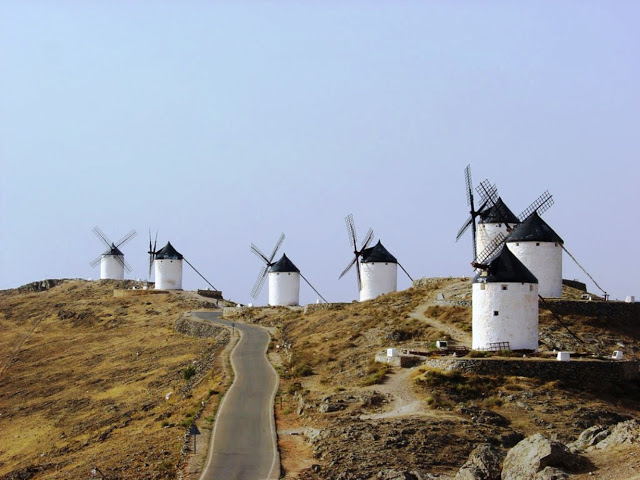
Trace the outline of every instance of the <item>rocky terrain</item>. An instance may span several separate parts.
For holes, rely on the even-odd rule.
[[[443,278],[419,280],[413,288],[363,303],[314,305],[303,308],[228,308],[226,318],[262,325],[273,334],[268,354],[282,378],[275,408],[284,478],[314,480],[401,479],[530,479],[590,478],[617,480],[639,478],[638,416],[640,399],[639,381],[622,382],[617,378],[540,378],[444,369],[420,362],[408,369],[374,362],[374,355],[389,347],[430,352],[437,359],[436,339],[458,347],[468,346],[472,336],[469,279]],[[231,378],[224,359],[230,332],[193,319],[188,312],[213,307],[211,302],[190,292],[160,292],[131,290],[132,282],[40,281],[19,289],[0,292],[0,474],[0,479],[86,478],[95,466],[109,478],[164,479],[197,478],[217,405]],[[544,362],[558,349],[573,351],[578,362],[607,362],[613,350],[622,350],[627,361],[640,357],[640,330],[636,306],[581,300],[582,292],[565,286],[565,299],[540,306],[541,355],[525,361]],[[194,421],[202,433],[197,456],[192,455],[187,429]],[[511,352],[497,352],[489,360],[514,358]]]
[[[467,279],[431,279],[422,281],[414,288],[360,304],[313,306],[302,312],[279,308],[244,309],[231,314],[236,318],[270,327],[275,337],[270,355],[281,374],[281,401],[276,407],[285,478],[358,480],[363,479],[478,478],[558,478],[593,474],[585,478],[634,478],[629,471],[616,477],[615,469],[600,470],[596,452],[579,453],[584,462],[550,462],[544,476],[527,476],[505,464],[505,473],[501,470],[509,451],[538,435],[554,445],[572,445],[586,429],[594,427],[608,431],[621,422],[637,419],[640,403],[639,384],[594,377],[590,383],[578,382],[445,371],[421,365],[406,369],[371,362],[374,354],[389,347],[427,351],[435,349],[435,340],[444,339],[460,347],[470,340],[470,289]],[[572,298],[581,314],[572,314],[571,305],[563,305],[564,315],[556,316],[541,306],[542,357],[553,349],[571,350],[588,358],[602,358],[621,348],[629,360],[638,358],[640,335],[637,315],[627,313],[604,316],[609,307],[579,300],[582,293],[566,287],[565,298]],[[472,454],[487,450],[495,461],[485,474],[471,473],[478,462]],[[624,442],[622,460],[640,453],[640,449],[632,442]],[[545,468],[526,467],[537,474]],[[616,446],[608,454],[618,456]]]

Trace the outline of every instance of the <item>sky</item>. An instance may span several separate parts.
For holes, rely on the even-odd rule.
[[[354,269],[339,281],[337,277],[352,257],[343,217],[352,212],[361,239],[369,227],[414,278],[473,275],[470,231],[456,244],[455,235],[468,216],[463,169],[470,163],[475,184],[488,178],[516,215],[547,189],[556,203],[542,216],[565,241],[565,246],[612,298],[639,297],[638,215],[640,170],[640,3],[633,1],[322,1],[35,1],[1,0],[0,13],[0,290],[47,278],[99,278],[99,269],[88,265],[104,249],[91,230],[98,225],[114,242],[133,228],[139,235],[122,249],[133,270],[126,278],[148,278],[148,231],[158,232],[158,246],[169,241],[228,298],[243,303],[266,304],[267,286],[256,301],[249,294],[262,264],[249,250],[252,242],[268,254],[282,231],[287,235],[281,249],[329,301],[352,301],[359,293]],[[565,254],[563,277],[587,282],[590,292],[600,291]],[[187,290],[208,287],[186,264],[183,285]],[[317,295],[303,283],[300,303],[316,302]],[[410,287],[411,281],[399,270],[399,289]]]

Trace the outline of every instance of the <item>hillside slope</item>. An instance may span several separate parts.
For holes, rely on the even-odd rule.
[[[598,378],[588,385],[500,375],[477,375],[445,372],[422,367],[403,369],[373,363],[374,354],[390,347],[431,351],[437,339],[448,339],[452,344],[464,345],[470,341],[471,326],[470,287],[468,279],[423,279],[417,287],[383,296],[369,302],[308,307],[306,313],[284,308],[262,308],[246,309],[233,313],[234,318],[270,327],[275,334],[270,356],[281,372],[281,404],[276,407],[283,465],[290,478],[325,479],[396,478],[392,472],[398,472],[398,478],[412,478],[410,472],[446,476],[454,475],[477,444],[488,441],[505,450],[524,437],[538,432],[566,442],[573,441],[585,429],[598,423],[607,425],[638,416],[640,405],[638,385],[626,385]],[[551,312],[541,306],[540,327],[543,351],[559,347],[589,354],[611,354],[612,350],[623,349],[627,358],[637,358],[640,351],[640,318],[636,315],[618,315],[617,307],[598,302],[556,301],[548,304],[565,312],[560,318],[564,327]],[[581,296],[567,287],[565,295],[568,299]]]
[[[191,337],[177,332],[173,325],[182,312],[208,306],[187,294],[141,292],[137,295],[114,297],[114,288],[129,288],[132,282],[69,280],[42,292],[37,285],[21,289],[0,292],[0,470],[0,478],[19,479],[88,478],[92,468],[96,467],[111,479],[175,479],[184,440],[185,428],[205,400],[218,388],[221,379],[218,355],[229,336],[223,328],[216,339]]]

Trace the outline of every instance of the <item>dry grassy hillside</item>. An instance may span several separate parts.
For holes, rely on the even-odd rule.
[[[419,286],[362,303],[309,306],[306,311],[286,308],[244,308],[228,314],[236,320],[268,326],[273,335],[269,356],[282,377],[276,408],[280,448],[286,478],[319,479],[396,478],[392,472],[418,471],[446,477],[458,470],[476,444],[487,441],[506,450],[525,435],[541,432],[567,442],[595,423],[608,424],[639,416],[640,398],[638,386],[596,379],[591,386],[506,376],[452,373],[421,367],[402,369],[372,362],[375,353],[392,346],[427,351],[435,348],[435,340],[448,339],[452,344],[469,345],[471,330],[470,286],[467,278],[424,279]],[[200,429],[211,428],[215,406],[226,385],[220,354],[229,337],[225,329],[214,330],[214,338],[194,338],[175,331],[176,320],[185,312],[210,306],[189,292],[154,293],[114,296],[114,289],[130,288],[127,282],[73,280],[42,291],[28,289],[0,291],[0,479],[86,478],[95,465],[111,479],[175,479],[182,461],[186,428],[205,401],[208,408],[198,423]],[[640,356],[640,321],[632,315],[621,315],[597,302],[551,302],[552,309],[562,308],[561,325],[551,312],[541,307],[540,324],[542,350],[558,348],[603,355],[622,348],[629,359]],[[591,460],[593,470],[613,463],[612,457],[602,455]],[[580,299],[580,293],[566,288],[566,298]]]
[[[0,466],[0,478],[13,479],[87,478],[94,465],[110,478],[144,479],[175,478],[186,426],[205,399],[217,395],[220,369],[213,364],[228,336],[223,330],[218,340],[193,338],[174,331],[174,323],[182,312],[207,305],[183,293],[148,294],[136,296],[114,297],[114,287],[129,287],[129,282],[72,280],[44,291],[14,290],[0,292]]]
[[[422,367],[402,369],[372,362],[374,354],[388,347],[412,348],[424,351],[434,349],[436,339],[448,339],[455,345],[469,344],[471,329],[471,291],[468,279],[450,278],[446,279],[425,279],[420,286],[362,303],[308,307],[306,312],[277,308],[244,309],[234,314],[236,319],[271,327],[274,334],[270,356],[280,371],[282,407],[278,404],[277,413],[283,465],[288,478],[327,479],[373,478],[385,471],[417,471],[441,475],[454,475],[477,443],[487,440],[506,449],[525,436],[539,432],[570,442],[584,429],[596,423],[608,424],[637,416],[640,409],[640,392],[637,385],[621,385],[594,378],[594,385],[576,385],[497,375],[452,374]],[[607,354],[623,346],[627,358],[637,358],[640,348],[640,324],[637,318],[604,318],[600,315],[564,315],[559,318],[582,342],[575,339],[547,309],[541,307],[540,332],[545,341],[542,351],[560,346],[584,353]],[[580,298],[580,293],[567,287],[565,298]]]

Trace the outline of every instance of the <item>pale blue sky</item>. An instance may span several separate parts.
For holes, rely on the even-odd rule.
[[[361,236],[369,226],[414,277],[471,275],[471,236],[454,243],[455,234],[467,215],[463,178],[464,167],[471,162],[476,183],[487,177],[496,183],[507,204],[518,213],[547,188],[557,203],[543,216],[565,241],[566,246],[613,297],[638,296],[638,216],[640,168],[640,6],[639,2],[541,1],[536,2],[418,1],[241,2],[5,1],[0,2],[0,288],[9,288],[43,278],[100,276],[88,263],[102,250],[90,229],[96,224],[115,240],[134,227],[141,234],[124,249],[133,277],[147,278],[147,229],[159,230],[159,244],[169,240],[228,297],[246,303],[261,262],[248,251],[251,241],[267,252],[282,231],[287,234],[283,250],[327,299],[344,302],[358,297],[354,271],[338,282],[337,276],[350,258],[343,216],[353,211]],[[587,279],[567,257],[564,278]],[[185,269],[185,288],[206,287],[194,273]],[[317,296],[303,285],[301,301],[313,302]],[[399,272],[399,287],[406,288],[410,282]],[[266,285],[257,304],[266,303]]]

